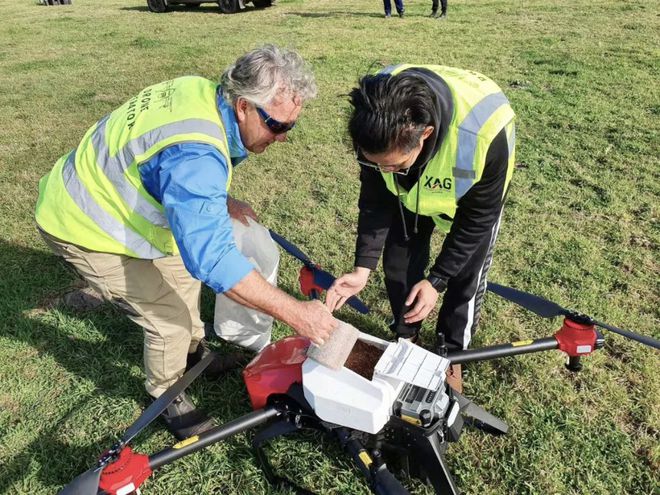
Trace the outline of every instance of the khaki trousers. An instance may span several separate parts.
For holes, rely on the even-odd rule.
[[[65,259],[85,281],[106,299],[122,309],[129,318],[144,329],[144,364],[146,376],[145,387],[150,396],[158,397],[185,372],[187,353],[193,352],[204,335],[204,325],[200,318],[200,305],[201,283],[188,273],[180,256],[170,256],[154,260],[138,259],[122,255],[94,252],[58,239],[41,230],[39,230],[45,241],[54,252]]]

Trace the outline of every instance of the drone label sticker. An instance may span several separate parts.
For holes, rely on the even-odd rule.
[[[194,435],[194,436],[188,438],[178,443],[173,446],[174,449],[179,449],[185,447],[198,441],[199,440],[199,436],[198,435]]]
[[[368,453],[364,451],[361,451],[358,455],[359,457],[362,461],[365,466],[368,467],[372,464],[372,460]]]
[[[513,342],[510,344],[514,347],[518,347],[525,346],[529,345],[533,343],[533,340],[529,339],[531,340],[525,340]]]

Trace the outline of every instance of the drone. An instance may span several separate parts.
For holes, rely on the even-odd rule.
[[[59,495],[126,495],[134,493],[158,468],[240,433],[255,429],[252,446],[258,463],[269,484],[288,486],[301,495],[313,493],[274,473],[264,447],[273,438],[307,431],[316,431],[333,438],[351,458],[371,491],[378,495],[409,495],[408,491],[394,473],[415,477],[432,486],[437,494],[456,495],[460,493],[445,460],[448,444],[459,440],[464,427],[470,426],[494,435],[507,434],[508,425],[450,387],[445,380],[445,372],[451,364],[461,364],[558,349],[568,356],[566,368],[574,373],[582,369],[581,358],[604,346],[601,328],[659,350],[660,341],[603,323],[538,296],[512,288],[489,282],[486,289],[544,318],[563,317],[562,326],[552,336],[448,353],[441,343],[439,353],[432,353],[408,341],[391,342],[361,333],[344,367],[338,370],[327,368],[307,356],[310,340],[299,336],[286,337],[265,347],[242,371],[253,411],[150,455],[134,452],[131,441],[160,415],[204,370],[215,357],[210,354],[192,368],[146,409],[114,445],[100,456],[95,466],[77,477],[62,489]],[[323,270],[295,245],[271,230],[271,237],[284,249],[303,263],[299,278],[302,294],[315,298],[334,283],[335,277]],[[355,296],[346,303],[361,313],[368,313],[368,307]]]

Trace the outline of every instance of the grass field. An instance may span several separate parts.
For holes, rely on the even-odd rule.
[[[0,0],[0,419],[0,494],[51,494],[89,466],[141,412],[145,399],[141,361],[142,332],[108,305],[91,314],[75,314],[56,302],[75,280],[38,238],[33,220],[38,180],[62,154],[73,148],[89,125],[149,84],[189,73],[217,79],[225,66],[247,50],[266,41],[297,48],[315,68],[320,96],[309,104],[288,142],[249,159],[236,173],[234,195],[253,204],[263,222],[295,242],[329,270],[339,274],[351,268],[357,207],[357,168],[350,155],[344,123],[349,110],[346,95],[359,76],[375,66],[399,62],[436,63],[477,70],[492,77],[504,89],[518,115],[517,165],[490,279],[533,292],[616,325],[660,338],[659,227],[660,3],[649,0],[451,0],[447,22],[429,20],[430,0],[408,0],[406,19],[383,20],[380,1],[281,0],[270,9],[223,16],[211,5],[159,15],[148,12],[144,0],[74,0],[73,6],[43,7],[30,0]],[[469,430],[446,456],[462,491],[467,494],[657,494],[660,477],[660,378],[658,353],[608,333],[605,349],[584,360],[585,369],[575,376],[565,371],[560,353],[544,353],[469,366],[466,395],[510,424],[510,434],[500,439]],[[144,486],[143,494],[272,494],[250,453],[248,436],[242,435],[165,468]],[[278,440],[269,451],[277,470],[322,494],[360,494],[369,492],[360,477],[334,445],[314,436],[301,440]],[[489,294],[475,346],[551,335],[561,322],[542,320]],[[201,380],[191,388],[193,397],[223,423],[250,410],[239,372],[218,383]],[[369,331],[385,337],[389,314],[380,273],[362,294],[373,311],[368,317],[342,310],[340,316]],[[173,440],[160,425],[153,425],[135,441],[140,452],[155,452]],[[297,263],[283,258],[280,286],[296,293]],[[206,293],[204,315],[210,321],[213,297]],[[432,493],[414,480],[407,485],[416,493]],[[279,338],[291,331],[280,324],[274,331]],[[425,329],[427,342],[431,342],[431,326]]]

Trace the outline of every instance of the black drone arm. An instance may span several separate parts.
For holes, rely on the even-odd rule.
[[[149,457],[149,465],[152,470],[159,468],[172,462],[180,458],[198,451],[210,445],[256,427],[280,415],[281,411],[275,406],[269,406],[252,412],[231,421],[223,425],[215,427],[200,434],[182,441],[175,445],[167,448]]]
[[[338,428],[335,431],[342,447],[349,453],[360,470],[367,480],[372,491],[377,495],[410,495],[410,493],[394,476],[387,468],[386,464],[368,452],[359,440],[352,436],[350,432],[347,428]]]
[[[551,350],[559,348],[559,343],[555,337],[549,337],[533,340],[515,342],[475,349],[450,352],[447,357],[452,364],[462,364],[477,361],[482,361],[496,359],[504,357]]]
[[[591,353],[595,350],[603,347],[604,343],[603,337],[596,329],[591,320],[566,316],[561,328],[551,337],[520,341],[476,349],[451,352],[446,356],[452,364],[461,364],[470,362],[490,360],[505,357],[556,349],[564,352],[570,357],[566,366],[570,371],[575,372],[581,370],[580,357]]]
[[[120,493],[131,493],[135,491],[150,477],[154,470],[200,450],[212,444],[260,425],[278,416],[282,412],[275,406],[267,406],[266,408],[254,411],[223,425],[215,427],[200,434],[193,436],[150,456],[133,452],[130,446],[123,447],[114,460],[98,470],[93,471],[94,475],[92,479],[89,471],[83,475],[84,485],[80,482],[68,486],[65,494],[70,495],[114,495]]]

